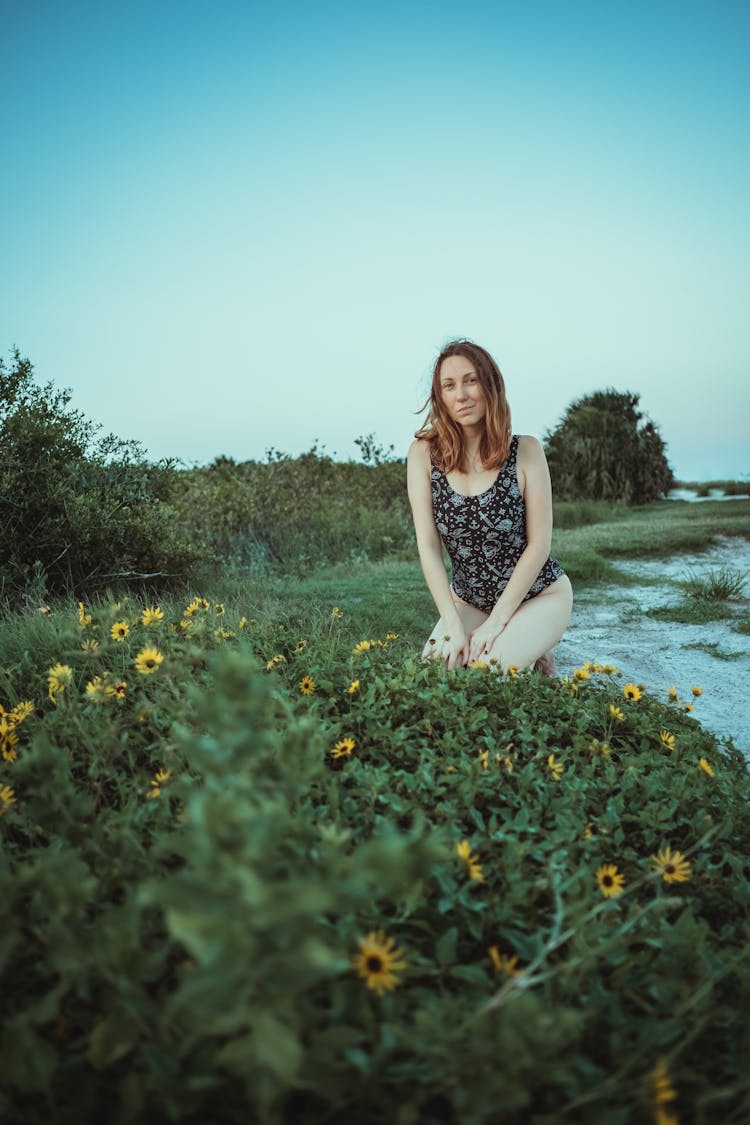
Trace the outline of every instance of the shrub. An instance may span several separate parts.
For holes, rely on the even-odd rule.
[[[569,405],[557,426],[546,433],[544,441],[556,497],[561,500],[595,500],[642,504],[667,496],[674,479],[666,458],[666,448],[656,426],[638,410],[639,394],[608,389],[583,396]]]
[[[748,1096],[745,1012],[750,994],[748,855],[750,824],[748,770],[741,753],[700,728],[676,695],[662,703],[634,685],[620,686],[615,669],[584,665],[567,681],[549,681],[532,674],[500,676],[486,665],[451,674],[401,653],[394,635],[344,646],[336,613],[307,638],[266,627],[251,635],[236,612],[197,598],[171,621],[135,603],[100,603],[42,621],[54,636],[59,668],[20,664],[4,681],[5,735],[17,734],[4,766],[0,893],[10,909],[0,949],[6,982],[0,1115],[12,1122],[158,1121],[267,1122],[572,1122],[582,1125],[649,1120],[653,1106],[678,1111],[682,1123],[740,1119]]]
[[[79,595],[113,583],[136,580],[156,585],[185,578],[202,551],[186,539],[171,501],[176,476],[170,464],[148,465],[137,443],[121,441],[112,435],[96,437],[96,427],[70,406],[70,392],[35,384],[31,364],[15,350],[10,368],[0,359],[0,526],[0,591],[11,597],[41,598],[47,593],[63,592]]]

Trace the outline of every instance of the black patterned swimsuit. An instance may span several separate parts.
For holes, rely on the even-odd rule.
[[[487,613],[494,608],[527,544],[525,503],[517,481],[516,464],[519,436],[513,434],[508,455],[491,487],[475,497],[457,493],[448,482],[445,474],[433,464],[431,471],[432,506],[437,529],[451,560],[453,590],[462,600]],[[523,600],[531,599],[566,573],[558,562],[549,556]]]

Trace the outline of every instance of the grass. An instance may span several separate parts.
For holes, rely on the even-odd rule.
[[[735,661],[744,658],[746,653],[742,651],[736,652],[727,652],[721,649],[720,645],[716,642],[695,642],[680,646],[684,649],[701,651],[718,659],[727,662]]]
[[[746,582],[747,574],[730,567],[714,568],[703,577],[690,572],[682,584],[690,597],[699,601],[710,602],[723,601],[737,599],[742,596]]]
[[[719,602],[705,602],[689,600],[685,600],[674,605],[658,607],[646,611],[648,616],[656,620],[660,621],[691,625],[702,625],[721,620],[731,621],[734,617],[734,613],[731,607]]]

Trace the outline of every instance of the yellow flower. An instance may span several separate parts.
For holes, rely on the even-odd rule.
[[[625,880],[623,875],[618,870],[617,866],[613,864],[603,864],[598,870],[596,874],[597,881],[602,894],[606,897],[615,897],[622,892]]]
[[[386,641],[394,641],[399,638],[399,634],[392,632],[388,632],[386,635]]]
[[[98,650],[100,646],[99,641],[93,638],[85,639],[81,644],[81,649],[88,654],[92,654]]]
[[[659,737],[661,742],[666,748],[673,749],[676,741],[675,735],[666,730],[662,730]]]
[[[270,670],[279,664],[287,662],[283,654],[277,654],[268,660],[266,666],[266,670]]]
[[[657,1062],[651,1074],[652,1086],[652,1101],[657,1118],[662,1108],[678,1098],[670,1078],[666,1059],[662,1057]],[[661,1118],[665,1123],[670,1121],[676,1123],[677,1119],[668,1111],[667,1116]]]
[[[359,691],[360,685],[360,680],[355,678],[350,684],[347,690],[347,693],[354,694]]]
[[[215,603],[214,607],[214,611],[216,615],[223,615],[225,612],[225,607],[223,603]]]
[[[143,625],[159,624],[164,618],[163,611],[157,607],[148,607],[143,610],[141,618]]]
[[[90,614],[86,614],[84,604],[83,602],[78,602],[78,613],[79,625],[83,630],[92,624],[92,618]]]
[[[586,824],[583,831],[583,838],[589,839],[594,835],[594,831],[593,822],[588,821]]]
[[[668,691],[668,697],[671,702],[676,702],[678,699],[678,692],[676,686],[672,685]]]
[[[519,667],[515,665],[509,665],[507,669],[507,674],[509,678],[516,678],[519,671]]]
[[[338,606],[334,606],[331,611],[331,619],[335,620],[343,618],[344,614],[342,609]]]
[[[116,695],[114,687],[104,678],[97,676],[86,684],[85,691],[87,696],[94,702],[101,703]]]
[[[623,686],[623,693],[626,699],[633,701],[641,700],[643,692],[640,686],[630,683]]]
[[[467,840],[462,840],[456,847],[457,854],[466,862],[468,874],[470,879],[477,882],[484,882],[484,878],[481,865],[478,861],[478,856],[472,854],[470,845]]]
[[[714,773],[713,769],[707,759],[702,757],[699,761],[699,766],[709,777],[713,777]]]
[[[691,689],[693,696],[698,697],[702,694],[702,689],[694,684]]]
[[[158,770],[154,776],[154,782],[160,785],[163,784],[169,780],[171,776],[171,770],[167,769],[167,770]]]
[[[488,749],[480,752],[479,756],[480,760],[483,770],[486,770],[488,767],[489,753]]]
[[[165,658],[156,648],[145,648],[135,657],[134,664],[137,670],[141,675],[153,674]]]
[[[316,686],[315,682],[311,676],[307,675],[302,678],[299,684],[299,689],[302,694],[308,696],[312,695],[316,691]]]
[[[356,745],[355,739],[349,737],[345,737],[336,743],[329,752],[333,758],[340,758],[346,756],[350,756]]]
[[[50,607],[46,605],[38,606],[38,613],[42,615],[47,616],[51,615],[52,611]]]
[[[623,713],[620,707],[610,704],[609,709],[610,716],[616,721],[622,721],[624,717]]]
[[[407,967],[403,957],[403,952],[396,945],[392,938],[387,937],[383,931],[372,931],[364,938],[359,939],[360,952],[352,959],[353,967],[369,988],[381,996],[387,991],[394,989],[399,982],[395,974]]]
[[[125,698],[127,687],[127,683],[123,681],[119,681],[112,685],[112,689],[115,696],[119,699]]]
[[[0,816],[4,815],[9,810],[11,806],[16,800],[13,788],[6,786],[0,786]]]
[[[124,640],[127,636],[129,632],[129,626],[127,622],[123,621],[113,623],[110,632],[112,639],[119,642]]]
[[[685,704],[684,709],[687,712],[691,712],[694,710],[694,706],[692,703],[689,703]]]
[[[50,700],[55,704],[57,700],[56,697],[64,691],[72,683],[72,669],[70,666],[58,663],[48,670],[48,695]]]
[[[247,618],[243,615],[239,621],[238,627],[241,631],[245,629],[247,625]]]
[[[17,753],[15,749],[19,739],[14,730],[5,725],[0,728],[0,752],[5,761],[11,762],[17,760]]]
[[[301,638],[294,647],[294,651],[300,653],[304,651],[307,647],[307,640]]]
[[[573,670],[573,680],[578,683],[584,682],[590,678],[590,672],[588,667],[584,666]]]
[[[351,651],[354,656],[367,651],[372,647],[372,642],[368,640],[362,640],[356,644],[353,650]]]
[[[469,667],[473,669],[488,669],[489,667],[488,663],[480,659],[476,659],[470,662]]]
[[[610,753],[610,748],[608,742],[601,742],[600,740],[594,739],[589,745],[589,749],[592,754],[598,753],[605,757],[609,757]]]
[[[548,756],[547,762],[548,767],[554,779],[559,781],[564,770],[562,763],[556,762],[554,752]]]
[[[511,956],[500,953],[498,947],[493,945],[489,947],[487,951],[495,971],[509,977],[513,977],[519,975],[522,971],[518,966],[518,955]]]
[[[33,713],[34,707],[32,701],[21,701],[10,711],[9,716],[10,721],[16,725],[20,725],[23,721]]]
[[[512,760],[509,756],[496,755],[496,762],[501,765],[502,765],[506,772],[511,773],[513,772],[514,766]]]
[[[651,857],[651,862],[660,873],[666,883],[687,881],[691,875],[691,863],[685,859],[681,852],[675,850],[673,853],[669,847],[664,847],[656,855]]]

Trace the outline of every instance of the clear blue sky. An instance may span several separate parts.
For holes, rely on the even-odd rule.
[[[169,455],[204,464],[218,455],[261,458],[268,446],[297,454],[318,439],[341,458],[357,453],[352,439],[367,432],[404,454],[416,426],[434,354],[453,335],[468,335],[492,350],[505,374],[516,431],[543,435],[573,398],[607,385],[640,392],[642,408],[659,426],[678,477],[696,479],[750,474],[750,5],[744,2],[556,3],[234,3],[1,0],[0,116],[4,158],[0,194],[0,353],[17,344],[43,379],[73,388],[75,405],[109,431],[140,440],[153,458]]]

